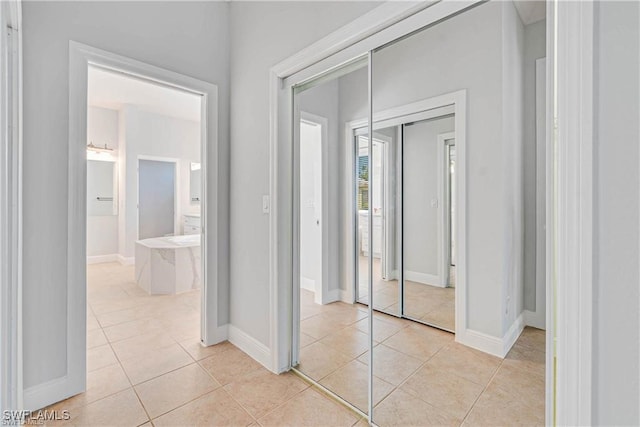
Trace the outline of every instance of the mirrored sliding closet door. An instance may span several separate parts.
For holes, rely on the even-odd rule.
[[[526,20],[513,2],[492,1],[475,3],[437,2],[418,13],[427,25],[401,24],[410,29],[373,37],[379,44],[366,40],[351,60],[329,58],[288,79],[292,89],[294,253],[292,368],[352,408],[356,416],[377,426],[431,425],[458,425],[545,424],[545,325],[534,320],[544,316],[545,277],[536,254],[545,246],[543,224],[535,215],[545,212],[544,200],[545,142],[545,85],[546,19]]]

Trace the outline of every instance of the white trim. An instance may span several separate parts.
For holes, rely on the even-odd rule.
[[[387,2],[305,49],[272,67],[269,73],[269,121],[270,125],[269,146],[270,163],[269,184],[271,206],[269,222],[269,345],[272,350],[270,363],[266,365],[275,373],[290,369],[291,362],[290,358],[291,338],[289,334],[292,316],[290,300],[291,294],[292,266],[290,261],[291,249],[291,202],[289,193],[291,181],[290,161],[291,137],[291,86],[315,75],[365,54],[375,48],[477,4],[481,0],[471,0],[467,2],[445,1],[433,3]],[[287,79],[295,73],[295,78]]]
[[[135,264],[135,257],[124,257],[123,255],[119,254],[117,254],[117,260],[120,264],[125,265],[131,265]]]
[[[438,287],[446,287],[446,283],[443,283],[442,278],[440,275],[431,274],[405,270],[404,275],[404,279],[410,281],[431,286]]]
[[[437,138],[437,155],[438,197],[439,205],[438,214],[439,218],[438,235],[439,244],[438,265],[439,286],[446,287],[449,285],[449,272],[451,264],[450,254],[451,250],[451,216],[449,194],[451,185],[450,178],[450,161],[447,141],[455,140],[455,131],[439,134]]]
[[[524,310],[522,314],[523,315],[524,323],[525,325],[544,330],[545,328],[545,311],[536,311]]]
[[[228,328],[228,340],[237,347],[258,362],[264,366],[268,366],[272,358],[270,349],[265,345],[254,338],[245,332],[229,323]]]
[[[22,20],[20,0],[0,1],[0,66],[2,70],[0,81],[1,88],[0,95],[0,281],[2,285],[0,289],[0,356],[0,410],[23,410],[22,326],[22,140]],[[14,420],[10,420],[8,424],[21,424]]]
[[[521,314],[513,323],[507,332],[500,338],[467,328],[460,336],[456,331],[456,341],[464,341],[464,345],[468,346],[492,355],[502,358],[506,356],[521,334],[525,326],[523,317]]]
[[[86,386],[86,172],[87,85],[89,65],[105,68],[202,95],[202,114],[201,127],[202,147],[201,162],[203,166],[203,194],[212,194],[212,198],[206,197],[201,206],[202,211],[203,233],[206,228],[207,218],[211,219],[214,229],[219,230],[218,175],[214,174],[207,179],[205,165],[210,149],[215,171],[219,161],[217,131],[217,89],[215,85],[115,54],[70,41],[69,51],[69,181],[67,263],[67,367],[66,376],[56,381],[35,386],[25,391],[25,408],[35,409],[84,391]],[[203,264],[203,306],[202,339],[205,344],[214,344],[218,327],[218,276],[208,280],[207,271],[220,274],[219,256],[223,258],[214,239],[204,239],[205,243],[201,245]],[[208,251],[212,252],[212,263],[207,256]],[[208,180],[213,187],[207,192]]]
[[[300,286],[301,288],[314,293],[314,297],[316,293],[316,281],[307,277],[301,276],[300,279]]]
[[[86,263],[89,264],[107,263],[110,262],[117,262],[119,254],[107,254],[105,255],[101,255],[87,256],[87,260]]]
[[[555,281],[552,285],[556,294],[555,308],[556,370],[556,417],[552,423],[559,425],[590,425],[592,420],[592,388],[593,270],[592,264],[593,222],[593,86],[594,3],[590,2],[556,2],[557,44],[556,60],[557,86],[555,115],[557,126],[554,144],[555,162],[555,189],[554,212],[556,219],[552,239],[555,243],[555,264],[550,267],[556,270]]]

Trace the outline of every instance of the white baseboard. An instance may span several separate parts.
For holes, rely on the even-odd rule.
[[[503,355],[502,357],[506,356],[521,334],[525,326],[523,313],[521,313],[513,323],[509,329],[504,335],[502,340],[503,342]]]
[[[131,265],[135,264],[135,257],[125,257],[122,255],[118,254],[117,256],[117,260],[123,265]]]
[[[225,325],[219,326],[214,330],[212,334],[208,334],[208,336],[204,338],[205,341],[201,344],[204,346],[208,346],[217,344],[222,342],[228,340],[229,334],[228,329],[230,325],[226,324]]]
[[[460,332],[456,331],[455,341],[467,346],[502,358],[503,344],[501,339],[484,333],[469,329]]]
[[[118,261],[118,254],[109,254],[107,255],[101,255],[87,256],[87,264],[94,264],[101,263],[114,262]]]
[[[65,375],[64,377],[54,379],[50,381],[33,386],[24,390],[23,395],[23,405],[25,410],[36,411],[54,403],[65,399],[85,391],[84,389],[76,389],[71,383],[69,376]]]
[[[328,292],[326,298],[324,298],[324,302],[322,303],[326,304],[338,301],[342,300],[341,299],[341,290],[339,289],[335,289]]]
[[[441,282],[443,282],[440,276],[425,273],[410,271],[405,271],[405,280],[407,280],[432,286],[441,287],[445,287],[447,286]]]
[[[534,327],[539,329],[546,330],[546,319],[545,313],[541,312],[525,310],[523,313],[524,321],[524,325]]]
[[[477,331],[469,329],[456,332],[455,340],[459,343],[501,358],[505,357],[524,329],[524,321],[522,313],[514,322],[507,332],[500,338]]]
[[[353,291],[339,289],[339,300],[341,301],[349,304],[353,304],[354,300]]]
[[[238,328],[230,324],[228,326],[228,340],[237,347],[269,370],[273,369],[272,368],[271,352],[269,348],[257,340]]]
[[[300,280],[300,286],[301,288],[315,293],[315,280],[305,277],[301,277]]]

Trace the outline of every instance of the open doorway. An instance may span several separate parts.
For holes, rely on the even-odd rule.
[[[81,399],[90,400],[143,383],[170,372],[192,364],[201,344],[203,264],[202,247],[203,232],[201,215],[206,196],[202,191],[206,164],[203,160],[202,96],[143,78],[89,64],[87,91],[87,344],[87,389]]]

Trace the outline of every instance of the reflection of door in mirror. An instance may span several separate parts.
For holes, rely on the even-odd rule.
[[[403,208],[404,251],[404,316],[453,331],[455,327],[454,289],[450,287],[450,252],[452,237],[450,191],[454,191],[451,186],[449,169],[449,144],[453,141],[454,116],[447,116],[405,124],[403,131]]]
[[[117,215],[117,198],[116,194],[117,184],[116,163],[113,161],[87,160],[87,212],[88,216],[110,216]]]
[[[356,156],[358,227],[358,263],[359,271],[358,302],[368,305],[368,258],[369,238],[373,239],[373,304],[375,309],[393,314],[399,314],[396,254],[396,228],[395,213],[396,196],[395,155],[396,127],[378,130],[374,134],[372,152],[374,157],[369,161],[367,134],[356,136],[358,155]],[[369,214],[368,209],[372,209],[372,237],[369,236]],[[368,201],[369,174],[371,174],[372,192],[372,200]]]

